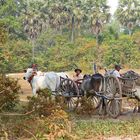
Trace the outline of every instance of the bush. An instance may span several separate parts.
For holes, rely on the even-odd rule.
[[[96,106],[95,99],[91,96],[92,97],[87,97],[85,96],[83,97],[79,100],[80,106],[76,111],[77,114],[82,115],[92,115],[96,113]]]
[[[19,101],[18,99],[19,95],[20,92],[21,94],[20,87],[18,84],[18,80],[10,79],[12,78],[6,77],[7,76],[1,74],[0,77],[0,110],[7,110],[5,111],[9,110],[8,111],[13,109]]]
[[[39,139],[53,139],[51,140],[58,139],[65,139],[70,140],[75,139],[75,136],[72,135],[71,128],[72,126],[70,121],[69,120],[69,115],[63,110],[61,108],[55,101],[56,100],[51,100],[49,95],[45,93],[43,93],[47,91],[40,91],[38,97],[31,97],[29,98],[29,102],[26,109],[26,106],[24,109],[29,111],[34,110],[34,115],[33,113],[29,116],[17,117],[19,116],[12,117],[10,117],[8,116],[1,119],[0,120],[4,124],[1,126],[0,124],[0,130],[4,130],[5,131],[0,131],[0,136],[6,137],[5,133],[7,134],[7,138],[12,139],[22,139],[27,138],[32,139],[30,138]],[[15,117],[16,117],[16,121],[15,122]]]
[[[29,101],[27,108],[28,111],[30,111],[34,110],[35,114],[36,115],[41,117],[42,116],[46,116],[46,117],[50,115],[54,109],[59,108],[60,108],[56,103],[54,100],[52,100],[49,94],[49,91],[48,90],[44,90],[39,92],[37,97],[28,97]]]
[[[119,63],[125,67],[132,68],[139,68],[140,59],[139,46],[134,42],[133,38],[127,35],[121,35],[119,39],[117,40],[113,40],[113,39],[108,42],[106,46],[103,46],[104,51],[103,54],[103,61],[104,65],[109,67],[110,66],[113,64],[118,63]]]

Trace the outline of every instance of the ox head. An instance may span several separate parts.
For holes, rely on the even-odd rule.
[[[97,73],[91,76],[91,83],[90,83],[92,88],[97,92],[100,90],[100,87],[102,83],[104,78],[100,73]]]
[[[30,81],[31,79],[36,73],[32,68],[29,68],[23,72],[25,72],[23,79],[26,80]]]
[[[83,79],[86,79],[91,78],[91,75],[87,74],[86,73],[83,77]]]

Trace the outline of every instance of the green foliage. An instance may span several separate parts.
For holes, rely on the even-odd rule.
[[[8,36],[6,29],[4,28],[4,24],[0,24],[0,46],[1,46],[6,43]]]
[[[105,52],[104,57],[104,64],[108,66],[109,66],[115,63],[119,63],[125,66],[131,68],[129,67],[133,67],[138,68],[139,66],[139,61],[140,63],[139,59],[140,55],[139,54],[139,46],[135,44],[133,39],[127,35],[123,35],[117,40],[110,40],[109,45],[107,48],[109,50]]]
[[[10,40],[6,43],[1,47],[0,47],[2,55],[1,56],[0,62],[1,60],[0,66],[1,64],[0,71],[3,72],[13,72],[11,71],[15,72],[17,71],[20,72],[24,70],[22,69],[29,67],[27,66],[31,65],[32,52],[32,48],[28,41],[20,40],[16,41],[18,40],[14,40],[10,41]]]
[[[71,132],[71,128],[72,126],[70,121],[69,120],[69,115],[63,110],[61,108],[54,100],[47,99],[51,97],[48,94],[40,92],[38,96],[39,97],[35,97],[29,98],[29,103],[27,103],[27,107],[22,108],[24,113],[25,112],[29,111],[33,112],[27,115],[27,116],[23,114],[10,116],[10,114],[6,116],[0,118],[0,136],[4,138],[11,139],[21,139],[25,138],[32,139],[32,138],[37,139],[65,139],[70,140],[75,139],[75,137]],[[21,111],[21,110],[22,109],[18,110]]]
[[[23,0],[20,1],[16,0],[18,1],[11,0],[7,0],[9,1],[4,1],[0,3],[0,24],[3,24],[6,30],[8,31],[12,38],[16,35],[17,37],[17,33],[18,35],[21,31],[22,33],[21,24],[21,12],[24,6],[23,5]],[[19,35],[18,37],[20,37]]]
[[[140,51],[139,34],[139,29],[138,25],[134,33],[131,37],[120,32],[120,26],[116,19],[112,22],[110,24],[106,24],[110,18],[109,9],[108,5],[106,4],[106,0],[100,1],[102,0],[92,1],[93,0],[85,1],[82,0],[78,1],[64,1],[60,0],[59,3],[57,0],[45,2],[43,1],[19,1],[10,0],[1,2],[0,8],[0,26],[1,24],[0,33],[0,72],[20,72],[24,69],[31,65],[32,61],[32,52],[33,46],[32,42],[27,40],[27,38],[23,32],[23,28],[22,23],[28,18],[33,23],[29,23],[26,25],[31,27],[30,31],[32,31],[32,25],[35,24],[37,28],[40,22],[42,32],[38,35],[34,42],[35,52],[35,63],[39,64],[39,69],[45,71],[67,71],[75,69],[76,67],[80,67],[84,72],[88,73],[92,73],[93,62],[101,66],[105,66],[110,67],[116,63],[120,63],[126,67],[135,68],[139,68],[140,56],[139,49]],[[124,0],[122,7],[130,3]],[[106,23],[104,27],[102,23]],[[129,17],[132,17],[131,13]],[[120,17],[126,17],[125,15]],[[74,42],[69,40],[73,40],[74,38]],[[31,35],[29,33],[28,37]]]
[[[5,75],[0,75],[0,111],[5,111],[3,110],[9,111],[13,109],[17,104],[18,102],[18,97],[20,96],[17,96],[21,93],[20,88],[19,84],[18,86],[18,81],[4,76]]]
[[[38,50],[37,56],[38,55],[42,56],[45,61],[44,62],[44,68],[45,66],[48,70],[61,71],[66,71],[71,70],[77,67],[80,67],[86,70],[90,69],[89,68],[89,65],[86,65],[87,62],[92,63],[90,62],[94,59],[94,55],[92,53],[92,52],[94,53],[94,50],[96,45],[96,41],[94,40],[89,40],[89,38],[77,38],[77,39],[74,44],[67,40],[69,38],[67,34],[59,35],[61,34],[51,35],[49,33],[49,37],[46,31],[40,38],[39,37],[37,44],[42,47],[40,48],[45,51]],[[47,38],[45,41],[44,38]],[[39,45],[39,44],[43,44],[44,45]],[[90,67],[92,67],[91,64]],[[43,55],[44,52],[44,57]]]
[[[87,36],[79,37],[73,44],[69,40],[69,35],[66,33],[61,34],[51,31],[43,32],[40,36],[35,43],[35,61],[38,65],[40,70],[45,71],[69,71],[74,69],[79,66],[85,73],[92,73],[93,62],[97,63],[101,66],[111,67],[116,63],[121,63],[124,67],[133,68],[138,68],[140,61],[140,45],[138,35],[139,37],[139,32],[134,33],[133,36],[125,35],[120,35],[119,38],[114,37],[114,30],[110,29],[112,33],[112,36],[110,33],[106,32],[102,35],[103,41],[101,45],[99,51],[96,46],[96,39],[92,36]],[[32,61],[32,45],[29,41],[21,40],[10,40],[4,44],[0,47],[1,59],[0,58],[1,71],[6,72],[20,72],[24,69],[31,65]],[[100,60],[98,59],[100,54]]]
[[[128,136],[132,137],[133,136],[137,136],[139,133],[140,129],[139,125],[140,123],[139,119],[134,119],[121,121],[105,120],[104,119],[102,120],[93,118],[92,120],[88,120],[92,118],[90,117],[89,119],[85,121],[86,120],[81,120],[79,119],[75,124],[75,129],[72,130],[81,138],[79,139],[92,139],[94,137],[95,140],[98,139],[96,140],[103,138],[103,137],[118,136],[124,136],[124,137]]]
[[[139,25],[140,16],[139,12],[140,6],[140,1],[138,0],[120,0],[119,3],[119,5],[116,12],[116,16],[122,26],[128,29],[129,35],[133,34],[132,33],[133,28],[138,25]]]

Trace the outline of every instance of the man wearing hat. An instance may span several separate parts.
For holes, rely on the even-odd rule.
[[[116,77],[120,78],[121,76],[119,72],[121,70],[121,66],[119,65],[115,65],[115,68],[112,72],[112,74]]]
[[[73,76],[73,80],[76,81],[80,79],[83,79],[83,75],[81,74],[82,72],[82,70],[78,68],[76,69],[75,70],[75,74]]]

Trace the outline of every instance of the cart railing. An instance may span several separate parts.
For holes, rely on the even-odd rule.
[[[119,78],[121,82],[122,90],[123,94],[128,94],[131,93],[129,94],[136,92],[137,91],[136,88],[136,80],[139,78],[125,78],[121,77],[123,78]]]

